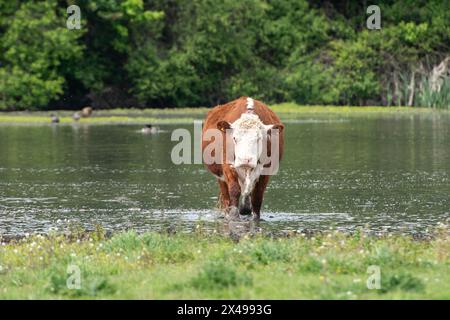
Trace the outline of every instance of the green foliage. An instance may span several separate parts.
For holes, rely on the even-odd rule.
[[[418,95],[416,102],[417,107],[418,106],[432,108],[450,109],[450,78],[448,77],[443,79],[440,91],[433,91],[430,84],[430,80],[426,77],[423,77],[421,81],[422,81],[421,86],[423,88]]]
[[[107,250],[112,251],[130,251],[138,249],[142,247],[142,241],[141,241],[135,231],[130,231],[114,236],[109,242],[108,240]]]
[[[90,102],[95,108],[129,107],[210,106],[246,95],[272,103],[290,101],[302,104],[429,106],[435,108],[448,108],[448,72],[441,76],[446,84],[441,92],[432,91],[426,82],[432,69],[447,57],[450,51],[450,6],[448,1],[380,1],[382,30],[366,30],[366,8],[362,3],[296,0],[226,0],[222,1],[204,0],[82,0],[75,2],[81,9],[81,30],[66,29],[67,8],[73,1],[39,1],[29,0],[17,2],[0,0],[0,109],[38,109],[68,106],[77,108]]]
[[[224,288],[241,285],[244,286],[248,286],[252,284],[252,280],[250,276],[244,272],[240,272],[233,266],[224,262],[220,260],[218,261],[211,261],[204,265],[203,267],[196,277],[194,277],[191,281],[192,286],[201,289],[217,289]]]
[[[88,270],[83,270],[83,282],[79,289],[76,290],[68,288],[67,283],[68,276],[67,271],[54,266],[50,271],[48,281],[44,288],[50,293],[73,298],[86,296],[93,297],[105,295],[110,295],[115,293],[118,289],[113,285],[112,285],[108,279],[101,275],[94,275],[89,273]]]
[[[332,68],[332,72],[335,76],[331,83],[338,95],[337,99],[340,103],[347,104],[354,104],[355,102],[360,105],[366,104],[366,101],[379,93],[379,86],[375,72],[375,64],[377,53],[368,44],[370,36],[368,31],[362,31],[357,39],[351,43],[347,41],[336,41],[331,44],[332,48],[331,55],[334,61]]]
[[[273,262],[278,261],[289,262],[291,259],[289,248],[285,242],[279,241],[257,241],[253,243],[246,243],[241,247],[236,250],[242,250],[242,256],[249,259],[249,264],[255,266],[253,265],[262,264],[267,265]]]
[[[68,31],[64,24],[65,20],[57,13],[56,1],[49,1],[44,3],[37,3],[31,2],[22,4],[12,17],[7,18],[9,24],[7,29],[0,39],[0,45],[2,53],[0,57],[3,62],[0,66],[0,109],[11,108],[21,109],[38,107],[47,105],[51,100],[56,98],[63,93],[65,81],[64,74],[71,71],[70,63],[81,57],[81,47],[76,41],[81,34]]]
[[[422,280],[406,272],[402,272],[400,273],[389,274],[383,276],[383,280],[381,284],[381,292],[384,293],[395,290],[414,291],[422,292],[426,288]]]
[[[311,256],[304,256],[300,261],[298,265],[299,269],[301,272],[312,273],[320,273],[323,269],[323,264],[319,261],[317,257]]]

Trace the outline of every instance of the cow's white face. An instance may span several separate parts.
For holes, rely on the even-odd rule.
[[[242,193],[245,195],[251,192],[256,181],[259,177],[261,173],[263,165],[260,160],[264,149],[264,143],[267,143],[267,138],[269,130],[275,127],[272,125],[267,125],[263,124],[257,115],[252,113],[243,113],[240,118],[231,124],[225,121],[218,122],[218,128],[223,131],[227,131],[233,139],[234,153],[234,161],[232,165],[236,170],[238,174]],[[281,125],[276,125],[276,128],[281,128]]]
[[[264,131],[260,129],[245,129],[237,128],[232,131],[232,136],[234,147],[234,168],[242,167],[255,168],[258,163],[262,153],[263,141],[266,135]]]

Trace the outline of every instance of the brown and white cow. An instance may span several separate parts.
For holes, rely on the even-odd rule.
[[[221,205],[229,217],[234,218],[242,214],[253,214],[256,220],[260,218],[260,213],[264,192],[269,180],[270,175],[264,170],[272,165],[264,155],[271,156],[272,144],[277,148],[274,153],[277,164],[283,155],[284,134],[284,127],[276,114],[263,103],[248,97],[242,97],[226,104],[217,106],[210,110],[206,117],[202,133],[202,152],[215,140],[206,137],[207,130],[216,129],[221,130],[222,139],[227,142],[223,144],[222,161],[206,164],[207,168],[217,177],[220,188]],[[271,142],[276,137],[278,143]]]

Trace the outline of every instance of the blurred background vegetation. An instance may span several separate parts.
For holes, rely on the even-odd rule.
[[[15,1],[0,0],[0,110],[74,109],[87,105],[99,108],[212,106],[245,94],[271,103],[289,101],[304,104],[418,106],[448,109],[450,102],[450,1],[434,0],[429,1],[391,0],[376,1],[381,9],[381,30],[366,29],[367,6],[374,3],[345,0],[338,1],[276,0],[80,0]],[[81,30],[70,30],[66,27],[67,7],[76,3],[81,9]]]

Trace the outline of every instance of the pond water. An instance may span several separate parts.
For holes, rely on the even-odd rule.
[[[47,232],[54,228],[60,228],[71,221],[92,229],[97,223],[111,231],[129,229],[140,231],[163,230],[172,225],[183,232],[192,231],[199,224],[211,230],[223,224],[220,213],[216,209],[218,190],[215,179],[202,165],[173,165],[170,156],[172,148],[176,143],[170,140],[172,130],[183,127],[193,131],[193,125],[166,125],[161,127],[166,131],[155,135],[144,135],[139,132],[140,125],[89,125],[81,124],[61,125],[0,126],[0,235],[21,235],[32,232]],[[377,232],[425,232],[429,227],[448,220],[450,216],[450,117],[446,114],[416,115],[410,116],[383,116],[286,120],[286,149],[279,173],[272,178],[265,196],[260,228],[271,231],[298,230],[322,230],[330,227],[347,231],[363,226]]]

